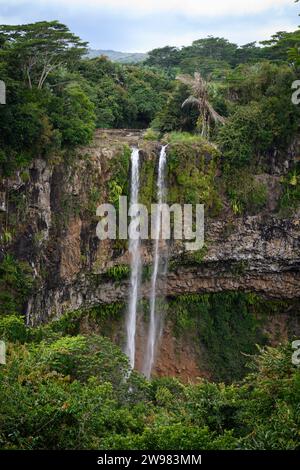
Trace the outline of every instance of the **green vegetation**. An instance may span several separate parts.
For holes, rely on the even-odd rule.
[[[30,337],[28,328],[25,327],[24,317],[21,317],[14,314],[10,314],[12,315],[7,315],[0,318],[0,336],[2,340],[15,342],[16,340],[20,343],[25,343]]]
[[[127,265],[117,265],[107,269],[104,275],[104,276],[113,281],[117,281],[117,282],[128,278],[130,274],[130,267]]]
[[[177,79],[188,87],[193,92],[182,104],[182,108],[189,106],[195,106],[199,113],[199,116],[197,122],[197,129],[201,134],[202,137],[209,138],[211,126],[225,123],[225,119],[217,113],[209,101],[209,94],[208,83],[204,80],[199,72],[195,72],[193,77],[184,74],[178,75]]]
[[[184,195],[189,201],[202,200],[211,208],[210,215],[218,214],[221,206],[219,199],[225,195],[234,214],[255,214],[265,207],[268,197],[266,185],[254,179],[254,174],[273,172],[275,166],[282,165],[289,146],[297,135],[300,115],[299,108],[291,103],[291,85],[297,78],[297,64],[288,63],[288,51],[293,41],[299,40],[299,33],[281,34],[272,39],[272,43],[258,49],[253,45],[238,49],[226,41],[213,38],[206,40],[196,41],[190,49],[184,47],[181,51],[166,48],[161,50],[163,57],[170,53],[170,62],[166,67],[169,71],[174,70],[174,75],[180,72],[179,78],[183,83],[176,84],[165,105],[152,122],[152,128],[167,134],[166,141],[173,143],[185,143],[186,151],[180,150],[186,169],[180,168],[180,174],[184,180]],[[188,153],[188,144],[197,141],[199,132],[203,134],[210,128],[210,138],[217,143],[222,158],[218,166],[223,174],[217,185],[211,180],[203,179],[202,183],[208,188],[208,194],[203,198],[200,178],[196,175],[197,187],[189,188],[192,184],[194,173],[189,174],[192,158]],[[283,184],[284,193],[280,203],[280,210],[291,213],[296,210],[298,204],[297,185],[291,185],[286,178]],[[199,67],[193,70],[185,68],[187,62],[182,60],[173,70],[171,63],[177,55],[181,56],[190,54],[191,63],[199,58]],[[184,72],[192,73],[197,69],[206,77],[210,79],[204,86],[198,86],[198,80],[181,73]],[[210,126],[207,118],[215,112],[217,120],[219,115],[223,115],[222,125]],[[211,61],[212,71],[208,76],[201,61],[205,57]],[[181,193],[182,187],[177,191],[175,179],[171,179],[170,188],[171,200],[176,199],[172,197],[172,191]],[[160,50],[151,52],[147,63],[153,63],[155,55],[160,60]],[[170,165],[176,165],[172,147],[169,150]],[[226,67],[221,63],[229,52],[233,54]],[[189,97],[191,87],[195,89],[196,96]],[[196,104],[191,108],[182,105],[187,103]],[[188,181],[183,178],[186,170],[188,174]],[[200,93],[205,88],[205,98]],[[205,109],[209,109],[204,118]],[[219,61],[218,68],[215,61]]]
[[[155,141],[159,140],[159,132],[158,132],[151,128],[148,128],[145,133],[144,136],[144,140],[149,141]]]
[[[212,215],[216,215],[220,210],[222,205],[216,183],[216,171],[220,155],[216,147],[199,136],[195,136],[184,133],[172,133],[167,136],[167,140],[171,143],[168,152],[167,166],[168,178],[168,202],[171,204],[175,203],[206,204],[206,210]]]
[[[271,152],[276,150],[286,149],[292,138],[297,133],[299,118],[299,109],[292,104],[290,90],[291,84],[296,78],[296,72],[286,65],[273,64],[269,62],[263,62],[253,65],[243,65],[236,68],[228,78],[228,88],[226,92],[235,99],[233,103],[227,102],[227,108],[230,113],[225,125],[219,129],[217,139],[226,160],[232,167],[237,167],[254,164],[259,161],[260,165],[266,166]]]
[[[28,263],[24,261],[18,261],[12,255],[7,254],[0,263],[0,316],[13,314],[19,312],[25,314],[24,310],[25,306],[33,287],[33,278],[32,271]]]
[[[131,150],[126,144],[121,151],[109,162],[109,166],[111,173],[111,178],[108,185],[108,202],[112,203],[116,207],[118,207],[119,201],[119,196],[125,196],[129,194],[128,179],[130,168],[130,160]]]
[[[10,342],[8,346],[7,365],[0,368],[0,396],[1,406],[0,429],[0,445],[2,449],[139,449],[157,450],[250,449],[300,449],[299,424],[299,397],[300,372],[291,362],[292,351],[288,344],[277,349],[267,348],[251,359],[251,372],[243,382],[229,385],[211,383],[203,380],[197,384],[184,385],[174,379],[167,378],[155,379],[150,382],[134,372],[126,382],[123,377],[128,373],[128,361],[118,348],[107,339],[94,334],[88,335],[63,336],[57,327],[57,322],[40,328],[40,337],[20,345],[19,341],[25,342],[18,328],[18,317],[6,323],[0,322],[0,331],[10,330]]]
[[[166,134],[164,137],[167,143],[172,144],[182,143],[185,144],[205,144],[206,142],[204,138],[196,134],[192,134],[187,132],[177,132],[173,131],[173,132]]]
[[[174,204],[188,204],[205,203],[207,212],[212,216],[217,215],[223,207],[217,185],[217,167],[220,160],[220,154],[216,147],[201,136],[185,132],[171,132],[163,136],[163,142],[168,144],[167,155],[167,182],[168,186],[167,197],[167,201],[170,205]],[[140,202],[146,205],[150,211],[150,204],[156,202],[156,158],[146,158],[142,163],[140,173],[140,183],[141,187],[140,196]]]
[[[279,204],[280,212],[284,215],[288,215],[288,216],[293,214],[293,212],[297,211],[300,205],[300,178],[299,163],[286,177],[282,178],[282,182],[283,190]]]
[[[230,292],[211,295],[198,295],[186,294],[175,299],[168,306],[176,335],[180,335],[184,332],[195,332],[195,342],[201,350],[199,361],[202,367],[210,373],[215,380],[222,381],[229,383],[235,380],[240,379],[245,375],[245,366],[248,360],[247,356],[255,353],[255,344],[263,344],[266,340],[262,333],[262,326],[272,311],[272,304],[264,301],[258,297],[248,294],[236,292]]]
[[[81,57],[86,52],[86,44],[70,32],[67,27],[55,21],[16,26],[0,26],[1,42],[0,60],[1,72],[1,78],[6,82],[7,96],[7,105],[1,107],[0,120],[1,135],[0,139],[1,149],[0,170],[3,175],[8,175],[17,169],[27,167],[33,157],[39,156],[46,158],[53,152],[58,152],[64,147],[87,143],[92,138],[94,127],[94,106],[76,76],[76,70]]]
[[[253,175],[248,171],[244,169],[241,170],[237,169],[226,175],[225,181],[228,197],[234,214],[238,214],[247,213],[252,215],[261,211],[265,207],[268,196],[267,188],[264,183],[257,181]]]
[[[95,106],[96,112],[96,126],[102,128],[146,128],[154,118],[156,113],[161,107],[165,100],[165,95],[172,86],[163,72],[133,65],[122,65],[111,62],[104,57],[81,61],[79,72],[83,78],[90,97]]]
[[[34,250],[39,251],[44,240],[42,226],[25,235],[30,248],[24,256],[22,243],[15,244],[19,226],[25,223],[34,205],[30,203],[27,192],[33,179],[30,166],[34,158],[44,159],[54,166],[60,164],[60,172],[71,178],[74,159],[82,158],[88,170],[83,205],[77,193],[61,194],[59,178],[51,190],[52,213],[47,258],[55,270],[60,255],[54,248],[55,236],[63,236],[70,216],[81,216],[83,236],[100,200],[118,205],[119,195],[129,195],[130,147],[122,145],[103,169],[112,176],[106,187],[94,177],[92,161],[79,155],[74,149],[90,143],[96,128],[145,128],[145,148],[154,148],[153,140],[168,144],[167,173],[169,203],[204,203],[207,217],[219,216],[224,206],[229,215],[224,237],[234,230],[235,216],[258,214],[268,208],[269,196],[263,173],[271,177],[285,171],[279,182],[282,190],[278,206],[279,215],[293,215],[300,207],[300,164],[290,165],[288,150],[299,137],[300,107],[291,103],[291,83],[299,77],[299,30],[290,33],[280,32],[259,46],[255,43],[238,46],[223,38],[207,37],[181,49],[169,46],[151,51],[144,63],[133,65],[114,63],[104,57],[87,58],[87,44],[56,20],[19,26],[0,25],[0,79],[6,82],[7,105],[0,107],[0,183],[8,209],[1,213],[0,294],[0,338],[8,343],[7,365],[0,365],[0,447],[4,449],[148,449],[152,450],[233,449],[300,449],[300,370],[292,365],[290,344],[284,344],[276,348],[267,347],[266,321],[288,307],[284,302],[265,300],[252,294],[233,292],[205,295],[184,295],[167,301],[164,311],[172,321],[174,336],[192,335],[200,366],[215,382],[202,381],[185,385],[174,379],[157,377],[150,382],[135,372],[129,374],[128,359],[108,337],[123,345],[120,324],[124,321],[125,305],[121,302],[96,306],[87,311],[70,312],[48,324],[29,329],[25,323],[26,305],[35,285],[32,269],[26,261]],[[140,201],[148,206],[156,197],[157,154],[155,150],[148,158],[142,158]],[[108,280],[117,284],[128,278],[131,269],[126,265],[110,267],[105,273],[89,275],[97,287]],[[207,247],[170,262],[170,271],[185,262],[192,267],[202,265]],[[248,266],[245,261],[229,265],[230,276],[240,277]],[[17,175],[24,184],[21,190],[9,187],[7,177]],[[127,241],[117,240],[114,250],[125,250]],[[143,281],[151,279],[151,268],[144,266]],[[150,306],[142,301],[138,309],[147,316]],[[88,259],[81,238],[80,257]],[[40,265],[46,259],[40,250]]]
[[[297,134],[300,114],[299,108],[291,103],[291,83],[297,78],[298,62],[299,30],[292,33],[279,32],[259,47],[254,43],[239,46],[224,39],[211,37],[194,41],[192,45],[183,48],[167,47],[151,51],[144,63],[129,65],[111,62],[103,56],[91,59],[86,58],[87,45],[60,23],[53,21],[17,26],[1,26],[0,72],[7,85],[7,105],[0,109],[0,175],[6,176],[20,169],[24,175],[33,157],[49,158],[53,155],[64,154],[71,148],[88,143],[92,138],[95,127],[108,128],[148,128],[144,140],[156,140],[161,137],[173,144],[201,144],[198,134],[215,142],[223,159],[217,164],[224,177],[217,186],[211,169],[204,173],[193,166],[189,153],[192,149],[171,148],[170,153],[180,153],[187,167],[180,163],[178,170],[183,173],[180,189],[185,186],[184,196],[190,201],[205,201],[212,216],[220,211],[220,188],[227,197],[234,213],[254,213],[264,207],[266,196],[264,188],[252,179],[254,172],[271,172]],[[119,195],[128,193],[129,149],[125,149],[111,163],[112,176],[108,189],[110,202],[117,203]],[[145,178],[143,201],[149,203],[153,187],[152,168],[148,164],[149,180]],[[280,206],[291,204],[292,211],[296,208],[295,191],[286,191]],[[236,175],[241,169],[246,191],[241,195],[236,185]]]
[[[140,169],[140,196],[139,198],[141,203],[145,205],[150,212],[150,204],[156,202],[156,180],[155,176],[156,164],[156,159],[148,159],[142,162]]]
[[[174,77],[179,72],[190,74],[197,70],[206,78],[211,74],[218,76],[240,64],[247,63],[255,63],[267,60],[282,62],[286,61],[288,54],[291,54],[291,60],[293,64],[295,50],[299,45],[300,39],[299,30],[292,32],[278,32],[268,41],[261,42],[262,47],[255,42],[239,46],[223,38],[215,37],[210,37],[199,39],[193,42],[191,46],[182,47],[181,49],[169,46],[155,49],[151,51],[145,63],[150,66],[164,69],[169,75]]]
[[[18,26],[0,25],[1,44],[0,51],[0,66],[1,80],[5,80],[7,92],[7,106],[2,106],[0,112],[0,126],[1,130],[0,143],[0,176],[7,176],[20,169],[27,167],[35,156],[46,158],[79,145],[85,145],[91,141],[95,127],[113,128],[118,127],[147,127],[163,104],[172,85],[164,73],[147,68],[113,63],[103,57],[92,59],[86,59],[87,45],[76,36],[64,25],[56,21],[42,22]]]

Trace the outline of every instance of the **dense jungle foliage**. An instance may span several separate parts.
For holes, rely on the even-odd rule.
[[[9,340],[7,365],[0,368],[0,445],[2,449],[150,449],[154,450],[243,449],[300,449],[300,370],[290,362],[293,351],[288,344],[275,349],[270,347],[259,351],[257,355],[248,359],[250,370],[245,380],[228,385],[213,383],[203,380],[193,385],[184,385],[175,379],[167,378],[154,379],[150,382],[137,373],[131,374],[128,380],[124,382],[124,374],[128,373],[128,361],[121,351],[106,338],[96,335],[65,335],[64,319],[33,330],[26,328],[20,317],[10,316],[0,320],[0,335]],[[71,325],[67,318],[68,329]]]
[[[227,197],[234,216],[257,213],[266,207],[267,187],[255,178],[256,173],[271,173],[299,133],[300,107],[291,103],[292,83],[299,78],[300,61],[299,57],[300,31],[276,34],[268,41],[237,46],[223,38],[207,37],[181,49],[169,46],[151,51],[145,63],[126,65],[111,62],[105,57],[87,59],[87,45],[64,25],[54,21],[17,26],[0,25],[0,79],[6,83],[7,105],[0,107],[0,179],[18,173],[23,179],[32,160],[38,157],[54,163],[67,158],[74,148],[90,143],[96,128],[146,128],[145,139],[169,142],[168,174],[173,184],[169,191],[169,202],[205,202],[210,217],[218,216]],[[134,371],[126,381],[130,365],[121,350],[105,336],[82,334],[79,325],[80,312],[38,328],[26,327],[24,318],[26,303],[34,287],[32,265],[13,256],[13,232],[5,229],[5,216],[1,215],[0,291],[0,338],[8,341],[7,365],[0,365],[0,449],[179,449],[300,449],[300,369],[292,364],[291,344],[260,348],[257,355],[255,343],[266,344],[262,312],[277,314],[282,305],[255,298],[251,294],[233,293],[173,299],[167,307],[173,314],[174,335],[192,330],[197,331],[196,339],[205,352],[205,359],[215,382],[200,380],[195,384],[183,384],[174,379],[162,378],[149,381]],[[295,213],[300,204],[300,169],[298,163],[281,178],[282,192],[278,212]],[[129,160],[128,148],[115,170],[110,189],[111,202],[117,202],[119,191],[127,191],[127,173],[124,169]],[[121,318],[122,304],[90,313],[102,321]],[[128,266],[110,268],[105,275],[117,282],[129,276]],[[151,200],[153,179],[142,173],[144,203]]]
[[[47,158],[71,147],[88,143],[92,139],[94,128],[146,128],[151,126],[162,134],[171,131],[186,131],[198,133],[202,125],[200,113],[196,106],[181,106],[192,93],[186,81],[177,80],[181,75],[192,76],[197,71],[204,77],[207,99],[216,112],[226,119],[224,126],[212,125],[208,137],[218,143],[227,162],[236,167],[251,163],[251,159],[260,158],[261,165],[275,151],[289,144],[297,131],[300,111],[291,103],[291,84],[297,77],[298,58],[297,49],[300,39],[299,29],[293,33],[279,33],[259,45],[252,43],[240,47],[222,38],[210,37],[194,41],[192,45],[181,49],[166,47],[151,51],[147,60],[142,65],[124,65],[111,62],[105,57],[86,59],[87,45],[57,21],[18,26],[0,26],[0,77],[6,84],[8,106],[2,106],[0,110],[0,169],[3,176],[27,166],[35,156]]]

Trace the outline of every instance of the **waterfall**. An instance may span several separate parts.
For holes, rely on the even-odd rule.
[[[139,289],[140,282],[141,264],[140,238],[135,239],[129,236],[129,251],[131,259],[131,272],[130,283],[129,304],[126,321],[126,329],[127,341],[125,350],[130,362],[131,368],[134,368],[135,362],[135,341],[136,329],[137,309]],[[139,150],[133,147],[131,157],[131,188],[130,205],[137,204],[139,195]]]
[[[161,220],[161,211],[157,210],[155,218],[155,225],[154,229],[155,237],[153,268],[151,283],[150,300],[150,320],[146,354],[144,362],[143,372],[146,377],[150,378],[155,356],[155,349],[159,331],[159,319],[156,313],[156,289],[160,263],[160,250]],[[157,197],[158,209],[165,200],[165,177],[166,155],[166,146],[163,146],[160,153],[159,161],[157,185]]]

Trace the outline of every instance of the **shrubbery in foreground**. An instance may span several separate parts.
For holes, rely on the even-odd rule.
[[[258,355],[251,360],[251,372],[243,382],[228,385],[212,383],[200,380],[197,384],[184,385],[175,379],[165,378],[155,379],[150,382],[135,372],[125,381],[129,369],[127,359],[118,348],[107,339],[100,336],[64,336],[49,324],[31,336],[31,341],[23,344],[16,340],[8,344],[8,362],[0,370],[0,445],[2,449],[122,449],[180,450],[205,449],[300,449],[300,370],[293,366],[291,360],[292,349],[287,345],[260,350]],[[23,321],[16,317],[14,322],[2,327],[1,336],[5,335],[5,328],[10,330],[10,339],[15,340],[14,335],[23,342],[24,336],[15,323]]]

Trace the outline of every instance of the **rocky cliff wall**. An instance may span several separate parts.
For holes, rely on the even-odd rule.
[[[141,131],[98,131],[92,145],[66,156],[62,162],[35,160],[25,181],[21,174],[2,183],[2,211],[16,215],[16,235],[10,248],[18,258],[28,260],[32,266],[36,280],[36,287],[28,306],[28,323],[35,324],[59,316],[66,311],[86,308],[103,303],[126,301],[128,293],[128,279],[114,279],[112,267],[128,265],[129,260],[126,243],[99,241],[96,236],[96,223],[95,211],[98,204],[112,200],[117,194],[111,183],[113,174],[118,185],[122,184],[119,177],[123,170],[123,184],[128,183],[128,151],[131,146],[141,147],[142,163],[148,172],[147,163],[152,162],[152,178],[155,180],[155,164],[160,147],[160,143],[144,141]],[[200,293],[233,290],[251,291],[273,298],[294,298],[300,296],[300,243],[299,239],[300,225],[299,214],[286,218],[279,217],[274,211],[279,184],[278,175],[264,175],[269,187],[269,201],[265,210],[255,216],[236,216],[225,203],[217,216],[205,218],[205,249],[196,256],[184,252],[183,245],[177,242],[169,245],[169,270],[160,287],[161,295],[174,296],[184,293]],[[144,265],[151,264],[152,248],[148,241],[143,248]],[[144,281],[141,295],[147,297],[150,288],[149,281]],[[22,210],[16,205],[12,196],[17,193],[23,203]],[[298,154],[293,147],[292,159]]]

